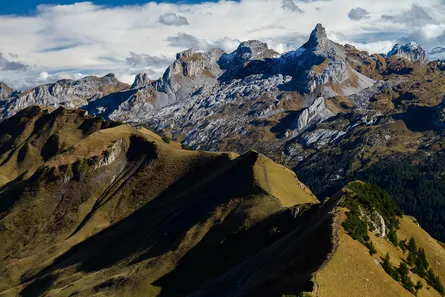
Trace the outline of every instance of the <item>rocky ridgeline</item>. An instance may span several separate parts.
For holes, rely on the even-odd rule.
[[[263,42],[253,40],[242,42],[233,53],[225,53],[219,49],[202,52],[184,51],[177,54],[176,59],[166,70],[161,78],[153,81],[144,73],[137,75],[131,87],[121,83],[111,74],[101,78],[87,77],[77,81],[65,80],[41,86],[26,92],[15,92],[6,86],[0,85],[0,104],[3,116],[9,116],[30,105],[63,106],[70,108],[85,108],[89,113],[116,120],[145,125],[160,133],[164,133],[195,149],[217,150],[226,149],[241,151],[251,148],[260,149],[264,152],[286,151],[291,156],[300,153],[300,146],[322,147],[340,138],[356,125],[354,121],[348,126],[312,129],[318,124],[346,110],[341,105],[327,104],[327,98],[342,98],[354,108],[354,117],[358,123],[373,122],[379,112],[364,112],[375,95],[401,82],[392,80],[376,81],[380,74],[371,75],[374,79],[364,75],[363,67],[385,62],[385,57],[361,52],[349,45],[342,46],[328,39],[325,28],[319,23],[310,35],[309,40],[300,48],[280,55]],[[404,46],[396,45],[388,55],[413,61],[426,61],[426,53],[417,45],[412,43]],[[264,138],[270,131],[281,136]],[[237,141],[228,144],[225,140],[233,138]]]
[[[4,90],[11,95],[7,98],[1,97],[4,99],[0,104],[3,116],[10,116],[27,107],[34,105],[51,106],[56,107],[63,106],[69,108],[77,108],[85,105],[89,102],[102,97],[107,94],[127,89],[130,87],[126,84],[122,83],[116,79],[114,74],[109,74],[103,77],[88,76],[79,80],[60,80],[54,83],[39,86],[26,92],[16,92],[2,86],[0,91],[3,95]]]

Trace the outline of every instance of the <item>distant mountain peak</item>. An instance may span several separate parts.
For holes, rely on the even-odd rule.
[[[445,47],[435,47],[435,48],[431,50],[428,54],[430,60],[445,60]]]
[[[412,62],[413,62],[419,61],[424,62],[428,61],[426,52],[420,45],[413,41],[410,41],[412,42],[403,45],[399,44],[395,44],[391,51],[386,55],[389,57],[395,56],[397,57],[404,58]]]
[[[8,86],[3,82],[0,82],[0,100],[9,98],[14,91],[13,89]]]
[[[319,23],[320,24],[317,24],[315,28],[311,33],[309,41],[315,41],[324,40],[328,39],[326,32],[326,30],[323,26],[323,25]]]
[[[132,89],[137,88],[143,87],[150,84],[151,82],[147,73],[138,73],[140,74],[136,75],[135,79],[131,87]]]
[[[430,54],[434,54],[443,53],[445,52],[445,47],[435,47],[434,49],[430,51]]]

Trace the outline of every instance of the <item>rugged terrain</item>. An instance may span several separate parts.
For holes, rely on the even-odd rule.
[[[359,50],[350,45],[341,45],[329,40],[322,25],[317,25],[304,45],[296,50],[279,54],[260,41],[244,41],[233,53],[225,53],[217,48],[204,53],[185,50],[179,54],[160,79],[152,80],[145,74],[138,75],[132,86],[120,83],[111,74],[102,78],[88,77],[78,81],[61,81],[23,92],[13,90],[4,84],[0,84],[0,106],[3,117],[11,116],[23,108],[36,104],[53,107],[82,108],[89,113],[151,129],[165,138],[180,142],[184,147],[209,151],[233,151],[242,154],[250,150],[255,150],[294,170],[321,200],[335,193],[348,182],[358,179],[375,183],[388,191],[405,212],[416,217],[421,225],[436,238],[445,241],[445,190],[443,162],[445,117],[444,113],[445,75],[445,61],[436,60],[442,58],[443,48],[437,48],[428,53],[414,42],[396,46],[388,54],[370,54]]]
[[[36,106],[27,108],[0,123],[1,137],[0,173],[2,180],[0,191],[0,296],[294,296],[344,296],[357,295],[382,296],[382,292],[392,292],[392,296],[411,296],[410,290],[418,296],[440,296],[440,282],[435,277],[445,279],[445,249],[417,225],[413,218],[403,216],[389,196],[377,187],[358,182],[350,184],[322,204],[291,170],[254,151],[243,154],[201,152],[182,149],[179,143],[161,137],[146,129],[87,115],[85,111],[60,108],[55,110]],[[423,249],[433,277],[417,272],[415,261],[408,278],[417,285],[415,290],[395,280],[385,271],[383,259],[388,252],[394,267],[407,259],[406,247],[411,236],[417,241],[419,250]],[[394,246],[394,234],[400,241]]]

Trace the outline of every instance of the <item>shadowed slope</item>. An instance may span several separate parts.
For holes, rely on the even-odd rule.
[[[81,113],[59,109],[53,113],[31,108],[7,121],[17,121],[17,117],[24,117],[32,132],[24,136],[21,130],[14,135],[16,139],[25,138],[21,142],[11,138],[11,143],[20,143],[21,147],[31,144],[41,152],[33,174],[20,181],[14,180],[2,187],[0,194],[0,223],[1,253],[0,290],[6,296],[73,295],[90,296],[103,291],[116,296],[178,296],[193,292],[207,282],[218,277],[283,237],[301,222],[292,215],[299,206],[319,203],[310,190],[300,183],[293,172],[255,152],[249,152],[241,156],[233,154],[186,151],[175,148],[175,144],[165,144],[160,137],[145,129],[138,129],[88,117]],[[188,273],[188,281],[174,274],[185,268]],[[206,253],[209,261],[198,262]],[[49,140],[54,135],[64,142]],[[18,162],[11,162],[6,165],[19,167]],[[218,258],[210,257],[213,252],[219,254]],[[0,167],[0,175],[5,173],[4,167]],[[6,151],[16,151],[16,145]],[[307,276],[300,284],[309,281]]]

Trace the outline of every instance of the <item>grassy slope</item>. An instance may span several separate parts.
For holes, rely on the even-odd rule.
[[[402,260],[406,257],[399,248],[395,248],[388,240],[377,237],[373,234],[369,234],[378,254],[370,256],[367,248],[357,241],[352,239],[345,231],[340,223],[345,219],[345,209],[337,209],[337,217],[339,224],[337,223],[339,244],[337,250],[330,261],[322,270],[318,272],[316,278],[319,284],[319,296],[339,297],[344,296],[413,296],[401,286],[401,284],[392,279],[382,268],[381,264],[387,252],[390,254],[393,265],[398,266]],[[414,237],[420,248],[424,248],[429,262],[435,272],[439,275],[442,280],[445,279],[445,268],[442,264],[445,258],[445,251],[437,242],[422,229],[414,223],[412,218],[405,216],[401,221],[400,230],[397,231],[399,239],[407,239]],[[440,294],[433,289],[426,289],[429,287],[423,279],[422,281],[424,288],[420,290],[418,296],[440,296]],[[420,278],[414,274],[410,274],[412,280],[416,283]]]
[[[37,155],[54,132],[59,135],[59,150],[46,161],[40,158],[32,177],[21,182],[8,184],[0,191],[0,230],[1,250],[0,290],[4,296],[37,296],[45,292],[50,296],[90,296],[98,293],[110,296],[174,296],[191,291],[274,242],[291,231],[290,226],[297,224],[285,207],[318,202],[308,189],[300,183],[293,172],[254,152],[242,155],[179,150],[176,143],[167,144],[157,135],[145,129],[137,130],[127,125],[78,131],[86,120],[81,114],[59,111],[50,114],[44,113],[28,121],[35,122],[42,118],[51,118],[43,133],[32,128],[21,145],[26,145],[31,138]],[[5,175],[5,168],[19,167],[18,162],[10,162],[0,169],[0,175]],[[280,286],[270,292],[281,293]],[[256,288],[260,279],[250,285]],[[289,289],[292,282],[282,287]],[[186,270],[187,280],[182,280]],[[197,261],[207,257],[207,261]]]
[[[262,189],[276,197],[281,206],[288,207],[303,203],[316,203],[319,201],[306,186],[298,180],[294,172],[289,169],[274,162],[268,158],[260,154],[259,157],[254,167],[254,176],[257,183]]]

